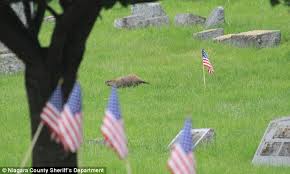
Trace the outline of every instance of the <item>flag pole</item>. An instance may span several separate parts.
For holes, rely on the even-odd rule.
[[[126,166],[127,174],[132,174],[132,172],[130,162],[128,158],[128,156],[125,160]]]
[[[43,122],[40,122],[38,127],[34,135],[31,143],[28,149],[22,162],[20,166],[21,166],[22,169],[26,164],[28,160],[35,145],[38,139],[42,129],[44,125]]]
[[[206,88],[206,84],[205,73],[205,69],[203,64],[202,63],[203,71],[203,77],[204,87],[204,91]]]

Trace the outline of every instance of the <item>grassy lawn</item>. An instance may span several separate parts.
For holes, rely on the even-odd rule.
[[[118,30],[113,27],[114,18],[122,17],[130,14],[130,8],[123,8],[118,5],[113,9],[102,12],[102,19],[98,20],[88,42],[84,60],[79,71],[79,77],[83,90],[84,126],[85,140],[101,137],[100,128],[110,89],[103,83],[106,80],[131,73],[135,73],[151,84],[138,87],[119,90],[122,113],[129,142],[130,159],[134,174],[151,174],[167,173],[166,164],[169,155],[167,145],[183,126],[184,118],[189,115],[193,121],[193,127],[200,128],[207,127],[214,128],[216,132],[215,142],[206,146],[199,146],[195,153],[197,160],[197,169],[199,174],[284,174],[289,173],[289,168],[260,166],[254,166],[250,163],[264,132],[270,120],[290,114],[290,15],[286,7],[280,6],[272,8],[267,0],[167,0],[162,2],[163,7],[170,17],[171,25],[167,27],[132,30]],[[30,140],[30,125],[23,75],[17,74],[9,76],[0,75],[0,102],[1,120],[0,166],[19,166]],[[225,7],[226,23],[224,27],[226,33],[239,32],[256,29],[280,29],[282,34],[282,41],[280,47],[263,49],[249,48],[238,48],[210,42],[193,40],[192,34],[203,29],[199,27],[176,27],[173,23],[174,16],[178,13],[192,12],[206,17],[217,4]],[[107,166],[107,173],[126,173],[124,162],[119,160],[112,151],[102,146],[85,143],[82,147],[79,154],[79,165],[83,167],[90,166]],[[203,89],[201,57],[201,48],[205,48],[215,69],[215,74],[211,76],[206,75],[207,87],[206,93]],[[48,36],[52,27],[52,23],[48,23],[43,26],[42,37],[44,44],[48,43]]]

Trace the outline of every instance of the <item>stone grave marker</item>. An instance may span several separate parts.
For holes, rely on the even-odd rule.
[[[114,23],[115,28],[120,28],[118,29],[125,28],[129,29],[136,28],[141,28],[151,26],[157,26],[168,25],[169,23],[169,17],[167,16],[160,3],[140,3],[133,5],[131,9],[131,15],[126,17],[120,18],[115,20]]]
[[[255,47],[259,48],[272,47],[279,45],[281,40],[281,32],[278,30],[251,30],[253,31],[249,31],[236,34],[229,34],[217,37],[213,39],[215,42],[226,43],[234,46],[241,47]]]
[[[193,14],[189,13],[184,13],[186,14],[177,14],[175,17],[175,25],[182,26],[187,26],[200,24],[200,25],[204,24],[204,23],[206,19],[206,18]]]
[[[134,15],[143,16],[145,18],[150,18],[162,16],[166,16],[166,14],[162,7],[160,3],[156,2],[152,3],[140,3],[132,5],[131,10],[131,14]]]
[[[23,71],[24,70],[24,66],[23,62],[16,57],[17,56],[12,53],[0,53],[0,74],[11,74]]]
[[[224,8],[221,6],[217,7],[216,7],[211,13],[208,17],[205,22],[205,26],[206,28],[210,28],[221,24],[224,24],[225,20],[224,13]]]
[[[224,35],[224,29],[222,28],[215,28],[217,29],[212,29],[206,30],[196,33],[193,34],[193,38],[196,38],[202,40],[206,40],[211,39]]]
[[[211,142],[214,138],[215,134],[213,129],[209,128],[202,128],[200,129],[193,129],[191,130],[193,141],[193,148],[196,148],[199,143],[206,143]],[[169,150],[173,144],[177,141],[178,141],[180,134],[181,136],[182,131],[182,129],[169,144],[168,147]]]
[[[283,118],[274,120],[270,122],[257,150],[252,161],[253,164],[263,165],[284,166],[290,166],[290,117],[285,117]]]

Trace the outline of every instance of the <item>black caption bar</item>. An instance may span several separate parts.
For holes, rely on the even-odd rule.
[[[35,167],[27,168],[9,167],[1,167],[0,169],[0,173],[10,174],[22,174],[20,173],[27,174],[63,174],[70,173],[89,174],[105,174],[106,172],[106,168],[104,167],[87,167],[83,168],[65,167]]]

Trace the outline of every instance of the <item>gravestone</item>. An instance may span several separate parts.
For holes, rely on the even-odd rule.
[[[175,25],[182,26],[195,25],[200,24],[204,24],[204,23],[206,19],[206,18],[193,14],[187,13],[183,14],[177,14],[175,17]]]
[[[215,38],[219,36],[222,36],[224,33],[224,29],[222,28],[215,28],[217,29],[212,29],[206,30],[196,33],[193,34],[193,38],[196,38],[202,40],[206,40]]]
[[[253,164],[263,165],[284,166],[290,166],[290,117],[283,117],[285,118],[278,119],[271,121],[264,135],[256,152],[252,161]]]
[[[114,25],[117,28],[127,28],[129,29],[134,28],[138,28],[139,26],[139,28],[148,26],[147,20],[146,22],[143,17],[135,15],[131,15],[131,16],[124,17],[120,19],[115,20]]]
[[[7,52],[9,53],[4,53],[0,54],[0,74],[11,74],[23,71],[24,69],[24,65],[22,61],[17,58],[14,54],[10,52],[11,53]]]
[[[272,47],[279,45],[281,40],[281,32],[278,30],[252,30],[254,31],[249,31],[236,34],[230,34],[217,37],[213,39],[216,42],[225,43],[233,45],[239,47],[255,47],[259,48]]]
[[[0,73],[5,74],[9,74],[18,72],[24,70],[24,65],[16,56],[16,55],[11,52],[4,44],[0,43]],[[12,8],[23,23],[25,26],[26,24],[26,22],[24,12],[24,8],[22,3],[13,3],[11,6]]]
[[[224,24],[225,20],[224,13],[224,8],[222,6],[218,6],[220,7],[215,8],[208,17],[205,22],[205,26],[206,28],[210,28],[214,27],[218,25]]]
[[[193,129],[191,130],[193,142],[193,148],[197,148],[195,147],[200,143],[207,143],[211,142],[214,138],[215,134],[214,130],[210,128],[203,128],[199,129]],[[168,147],[168,149],[171,148],[174,143],[177,142],[182,132],[182,129],[169,144]]]
[[[150,18],[162,16],[166,16],[166,14],[162,7],[160,3],[156,3],[157,2],[153,3],[140,3],[132,5],[131,9],[131,13],[132,15],[136,15],[141,16],[145,18]]]
[[[119,29],[124,28],[130,29],[135,28],[142,28],[150,26],[157,26],[168,25],[169,23],[169,17],[168,17],[160,4],[161,3],[140,3],[132,6],[131,11],[131,15],[129,16],[117,19],[114,22],[114,26]]]

